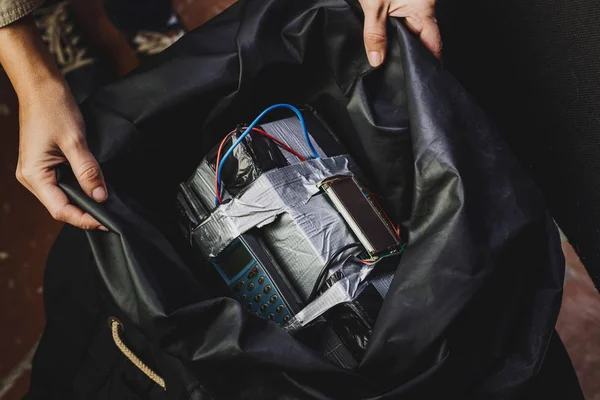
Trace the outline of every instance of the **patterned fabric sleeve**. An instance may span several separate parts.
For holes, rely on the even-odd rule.
[[[42,4],[44,0],[0,0],[0,28],[5,26],[25,16]]]

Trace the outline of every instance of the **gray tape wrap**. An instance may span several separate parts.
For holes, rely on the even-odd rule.
[[[256,227],[260,228],[275,221],[278,216],[284,213],[294,213],[294,210],[307,204],[321,190],[316,186],[326,178],[338,175],[352,176],[349,166],[348,158],[343,156],[315,159],[264,173],[245,190],[229,202],[221,205],[199,226],[194,230],[194,239],[206,257],[215,257],[238,236]]]

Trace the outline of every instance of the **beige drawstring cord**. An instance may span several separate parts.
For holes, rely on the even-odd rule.
[[[157,384],[164,390],[166,390],[165,380],[157,374],[140,360],[124,343],[121,339],[119,335],[123,328],[121,322],[116,319],[111,317],[109,320],[110,325],[113,339],[116,345],[123,354],[140,370],[153,381]]]

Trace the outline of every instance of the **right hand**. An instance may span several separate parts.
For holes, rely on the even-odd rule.
[[[418,35],[423,44],[436,58],[440,59],[442,54],[442,43],[439,29],[435,15],[435,0],[359,0],[365,13],[364,34],[365,47],[370,64],[374,67],[381,65],[385,59],[387,43],[386,21],[388,17],[403,17],[406,25],[414,34]]]
[[[78,107],[65,83],[50,82],[38,88],[31,100],[20,101],[20,128],[19,155],[16,173],[17,180],[34,194],[56,220],[62,221],[87,230],[94,229],[107,230],[90,215],[69,202],[68,196],[57,186],[55,167],[65,162],[69,163],[80,185],[87,195],[99,202],[107,200],[107,190],[100,166],[87,147],[84,123]]]

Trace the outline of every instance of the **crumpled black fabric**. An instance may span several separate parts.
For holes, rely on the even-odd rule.
[[[67,173],[60,176],[61,184],[73,200],[109,228],[111,233],[93,232],[88,234],[104,295],[126,327],[124,335],[137,332],[167,361],[152,366],[166,377],[168,396],[170,378],[184,380],[184,386],[199,382],[217,399],[427,399],[431,398],[508,399],[524,397],[544,361],[560,305],[564,263],[556,228],[547,213],[543,197],[512,156],[506,144],[460,86],[398,20],[390,20],[388,60],[377,70],[369,67],[362,44],[362,14],[358,5],[340,0],[250,0],[241,2],[186,36],[161,55],[153,65],[97,92],[82,105],[91,149],[101,163],[109,188],[109,202],[100,206],[84,196]],[[330,125],[369,178],[371,186],[385,198],[386,212],[409,232],[409,242],[380,313],[364,359],[356,370],[341,369],[265,320],[250,315],[233,299],[209,297],[209,283],[197,279],[196,264],[186,254],[174,231],[171,212],[177,188],[210,149],[240,123],[248,122],[269,105],[281,102],[312,105]]]

